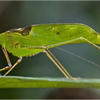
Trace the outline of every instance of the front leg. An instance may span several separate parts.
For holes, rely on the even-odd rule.
[[[15,68],[15,66],[19,64],[22,60],[22,57],[20,57],[14,65],[3,75],[5,76],[11,71],[12,71],[13,68]]]
[[[18,64],[22,61],[22,57],[19,58],[16,63],[12,66],[12,65],[9,58],[8,54],[5,48],[3,46],[2,49],[6,58],[8,64],[9,65],[1,69],[0,70],[1,71],[9,69],[4,75],[5,76]]]
[[[1,69],[0,70],[1,71],[9,69],[13,66],[12,65],[9,58],[8,54],[5,48],[3,46],[2,48],[3,52],[6,58],[8,64],[9,65]]]

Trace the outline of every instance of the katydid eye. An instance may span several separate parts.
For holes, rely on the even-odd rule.
[[[29,33],[31,30],[31,26],[30,26],[23,28],[23,30],[21,32],[22,35],[25,36],[29,35]]]

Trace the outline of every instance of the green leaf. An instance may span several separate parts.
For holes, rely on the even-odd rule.
[[[100,86],[100,79],[79,79],[76,81],[70,79],[64,78],[45,78],[29,77],[24,77],[8,76],[1,76],[0,79],[0,88],[47,88],[45,87],[50,88],[98,88],[99,90]]]

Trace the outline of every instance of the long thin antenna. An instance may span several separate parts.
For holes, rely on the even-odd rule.
[[[63,49],[59,47],[55,47],[61,50],[70,54],[79,58],[92,64],[98,67],[100,67],[100,65],[97,64],[85,58],[73,53],[69,51]]]

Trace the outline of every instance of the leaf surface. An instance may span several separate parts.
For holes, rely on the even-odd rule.
[[[98,88],[99,90],[100,86],[100,79],[79,79],[76,81],[70,79],[62,78],[45,78],[29,77],[24,77],[8,76],[4,76],[2,77],[1,75],[0,80],[0,88]]]

